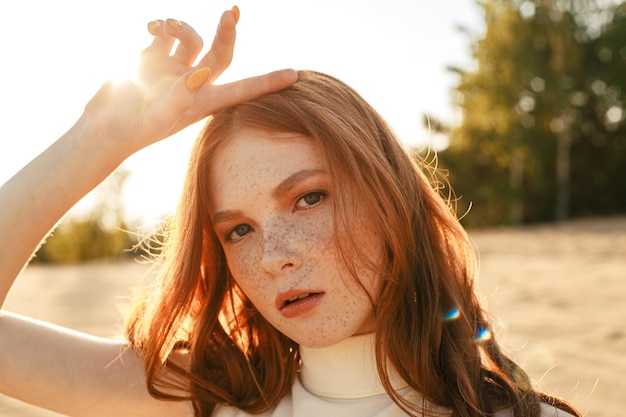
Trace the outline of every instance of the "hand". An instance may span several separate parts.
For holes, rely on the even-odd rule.
[[[128,146],[131,153],[164,138],[221,109],[284,88],[298,80],[298,72],[291,70],[284,70],[223,85],[212,84],[228,67],[232,59],[235,40],[235,28],[238,18],[238,8],[223,13],[210,51],[194,66],[203,45],[202,39],[189,25],[172,19],[151,22],[148,29],[154,37],[152,44],[141,53],[138,82],[106,83],[88,104],[81,119],[91,127],[99,139],[117,146]],[[179,43],[171,55],[176,39]]]

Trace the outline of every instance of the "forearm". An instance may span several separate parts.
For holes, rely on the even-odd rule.
[[[110,174],[126,157],[124,151],[106,143],[106,140],[97,137],[97,132],[91,131],[88,124],[79,121],[74,127],[20,171],[0,188],[0,306],[4,301],[7,293],[15,278],[30,258],[37,247],[50,230],[72,206]]]
[[[146,386],[143,361],[139,355],[123,341],[115,341],[91,336],[13,314],[0,311],[0,333],[12,336],[0,338],[0,392],[29,403],[70,416],[93,417],[118,415],[127,416],[188,416],[192,414],[188,402],[165,402],[156,400],[149,395]]]

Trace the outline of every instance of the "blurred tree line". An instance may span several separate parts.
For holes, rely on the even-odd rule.
[[[124,217],[124,205],[122,199],[122,187],[128,175],[127,171],[117,170],[90,194],[94,200],[90,210],[80,215],[71,213],[64,219],[47,239],[37,252],[32,263],[71,263],[102,259],[136,256],[130,249],[137,245],[137,234],[128,231]]]
[[[626,5],[610,0],[477,0],[484,14],[486,31],[483,37],[472,42],[476,69],[449,68],[459,74],[459,82],[454,92],[455,101],[462,114],[462,122],[457,126],[448,126],[430,116],[426,123],[436,133],[442,133],[450,137],[450,147],[438,153],[439,167],[447,170],[456,195],[458,213],[470,212],[461,221],[469,227],[553,221],[573,217],[606,215],[626,212],[626,125],[625,121],[626,67]],[[127,230],[120,193],[128,172],[118,171],[95,191],[94,209],[85,215],[67,217],[41,247],[33,262],[70,262],[138,255],[129,249],[137,246],[139,238]],[[153,237],[147,240],[156,252],[161,242]]]
[[[462,121],[458,126],[447,126],[433,118],[428,120],[430,129],[449,136],[450,146],[438,154],[439,166],[449,172],[449,178],[458,198],[458,211],[463,214],[471,204],[470,213],[462,220],[467,227],[552,221],[573,217],[607,215],[626,212],[626,131],[624,102],[626,91],[626,5],[606,0],[483,0],[478,3],[485,14],[486,31],[481,39],[472,41],[476,67],[472,70],[449,68],[459,74],[459,82],[454,92],[456,104],[461,111]]]

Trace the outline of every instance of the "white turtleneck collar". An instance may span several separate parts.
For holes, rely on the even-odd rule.
[[[299,347],[302,362],[299,376],[302,384],[308,391],[316,395],[333,398],[350,399],[360,398],[386,393],[378,375],[375,352],[375,333],[351,337],[335,345],[322,348]],[[390,380],[394,389],[398,390],[407,386],[406,382],[401,379],[389,363],[388,367]]]

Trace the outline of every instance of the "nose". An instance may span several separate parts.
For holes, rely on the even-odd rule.
[[[278,276],[285,273],[299,268],[302,264],[302,259],[293,242],[294,238],[287,231],[273,230],[266,230],[264,234],[263,251],[261,261],[261,266],[265,272],[273,276]]]

